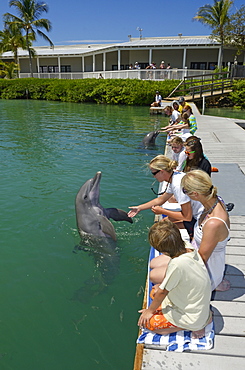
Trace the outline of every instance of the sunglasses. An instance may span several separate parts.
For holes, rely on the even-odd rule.
[[[185,194],[189,194],[192,193],[183,187],[182,188],[182,192]]]
[[[153,176],[154,176],[162,170],[158,170],[154,172],[151,172]]]
[[[189,155],[195,153],[195,151],[185,151],[185,154]]]

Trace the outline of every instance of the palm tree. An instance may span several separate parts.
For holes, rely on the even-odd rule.
[[[25,48],[25,38],[22,36],[21,31],[16,24],[12,24],[6,28],[2,31],[0,31],[0,52],[1,54],[8,51],[12,51],[14,55],[14,60],[17,65],[18,63],[18,48],[26,49]]]
[[[220,51],[218,63],[218,67],[222,69],[223,53],[223,49],[226,39],[226,27],[229,23],[230,18],[229,17],[229,12],[232,5],[234,1],[228,0],[215,0],[213,5],[207,4],[199,8],[197,14],[193,19],[199,21],[205,25],[207,25],[213,29],[211,35],[212,38],[220,42],[221,46]]]
[[[1,78],[13,79],[17,75],[19,68],[18,64],[17,64],[14,62],[4,62],[0,60],[0,74]]]
[[[33,77],[32,60],[31,41],[36,41],[37,34],[49,42],[50,46],[53,47],[53,43],[46,34],[40,30],[44,28],[48,33],[51,29],[51,24],[49,20],[44,18],[39,18],[43,12],[48,12],[48,8],[47,4],[38,2],[34,0],[11,0],[9,3],[10,7],[14,7],[19,15],[17,16],[9,13],[5,13],[4,16],[5,24],[15,24],[23,30],[24,30],[25,36],[26,46],[28,50],[31,77]]]

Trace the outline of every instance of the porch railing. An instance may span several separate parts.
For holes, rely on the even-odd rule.
[[[105,79],[128,79],[155,80],[159,81],[169,79],[177,80],[181,80],[187,77],[191,77],[197,75],[205,75],[211,72],[208,70],[198,70],[188,69],[177,69],[161,70],[163,69],[147,70],[143,69],[139,70],[119,70],[88,72],[72,72],[38,73],[34,73],[33,77],[37,78],[60,79],[77,79],[94,78],[99,79],[101,75]],[[20,78],[27,78],[31,77],[31,73],[20,73]]]

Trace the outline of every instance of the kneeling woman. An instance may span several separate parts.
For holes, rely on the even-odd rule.
[[[152,226],[149,232],[149,243],[156,249],[163,254],[153,259],[151,266],[150,280],[156,284],[160,283],[159,287],[155,288],[154,298],[148,309],[140,310],[141,315],[138,322],[138,326],[142,326],[159,334],[167,334],[183,330],[187,330],[194,331],[193,336],[199,337],[204,335],[204,328],[210,321],[210,304],[211,292],[210,281],[207,270],[198,252],[192,248],[191,244],[186,243],[182,240],[180,232],[176,225],[168,220],[162,220]]]
[[[225,279],[223,279],[225,267],[225,251],[226,245],[229,239],[229,230],[230,226],[229,217],[224,203],[221,198],[217,196],[217,188],[213,185],[210,177],[206,172],[199,170],[194,170],[187,173],[181,180],[182,191],[189,196],[192,200],[196,200],[202,203],[205,208],[194,227],[194,238],[195,244],[202,258],[208,269],[211,280],[212,290],[214,289],[224,291],[229,289],[230,283]]]

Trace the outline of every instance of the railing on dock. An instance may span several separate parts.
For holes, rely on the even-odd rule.
[[[215,95],[222,95],[231,91],[233,83],[233,78],[230,71],[225,72],[209,73],[200,75],[186,76],[184,78],[181,82],[171,93],[166,99],[173,99],[173,95],[184,96],[186,97],[186,100],[191,100],[202,99],[204,95],[211,97]]]

